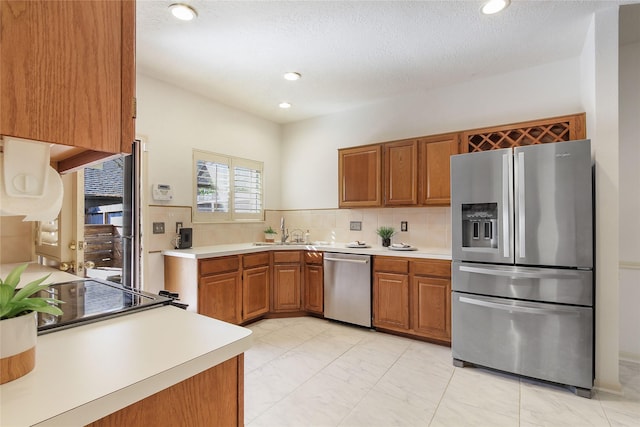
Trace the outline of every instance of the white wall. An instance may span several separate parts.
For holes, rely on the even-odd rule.
[[[610,8],[594,14],[581,56],[582,70],[582,93],[588,121],[588,134],[592,142],[592,148],[595,164],[596,206],[596,251],[595,255],[596,307],[596,342],[595,348],[596,370],[596,387],[615,391],[620,390],[618,370],[619,348],[619,335],[610,331],[619,331],[620,322],[618,292],[619,288],[618,257],[619,164],[618,157],[619,144],[618,119],[618,8]]]
[[[620,160],[620,290],[620,357],[626,359],[640,361],[640,334],[637,329],[640,324],[640,313],[638,306],[640,299],[640,222],[637,217],[640,210],[640,142],[640,42],[620,47],[620,54]]]
[[[192,152],[193,148],[249,159],[263,161],[265,165],[265,191],[268,195],[266,209],[280,206],[280,126],[276,124],[241,111],[231,108],[149,77],[138,74],[137,79],[137,87],[138,113],[136,123],[136,133],[145,136],[149,147],[148,161],[149,165],[148,175],[149,183],[162,183],[171,184],[174,189],[174,200],[166,204],[188,206],[192,205]]]
[[[580,71],[578,58],[573,58],[445,88],[397,97],[357,109],[286,125],[283,130],[283,164],[282,209],[335,208],[338,202],[337,164],[337,148],[474,128],[582,112],[579,81]]]
[[[621,198],[625,202],[621,205],[620,212],[621,233],[620,240],[620,260],[624,262],[631,262],[640,263],[640,222],[637,217],[640,212],[640,193],[638,189],[640,185],[640,49],[640,42],[620,47],[620,54],[620,177],[620,190]]]

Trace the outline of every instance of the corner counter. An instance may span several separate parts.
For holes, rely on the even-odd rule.
[[[239,382],[237,391],[233,397],[239,407],[236,424],[242,425],[243,353],[251,347],[251,330],[169,306],[165,306],[69,329],[38,336],[35,369],[26,376],[0,386],[0,426],[54,426],[85,425],[91,423],[149,397],[201,374],[234,358],[239,360],[235,375]]]

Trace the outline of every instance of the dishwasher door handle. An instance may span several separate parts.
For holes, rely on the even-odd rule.
[[[340,262],[352,263],[361,264],[367,264],[369,261],[369,259],[363,259],[365,260],[357,259],[352,259],[334,258],[330,258],[325,256],[324,259],[325,261]]]

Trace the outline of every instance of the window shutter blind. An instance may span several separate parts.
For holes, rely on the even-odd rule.
[[[194,150],[194,170],[196,191],[194,197],[196,207],[193,211],[193,218],[195,222],[221,222],[239,220],[263,220],[263,163],[255,161],[220,155]]]

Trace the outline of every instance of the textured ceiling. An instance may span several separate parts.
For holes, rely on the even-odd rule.
[[[139,72],[171,83],[223,103],[278,123],[286,123],[345,110],[386,98],[422,91],[580,55],[592,14],[595,10],[635,1],[535,1],[513,0],[511,6],[499,15],[483,16],[479,12],[482,1],[233,1],[183,0],[198,11],[198,18],[190,22],[178,21],[169,14],[168,6],[178,0],[137,0],[137,65]],[[287,71],[299,71],[304,77],[296,82],[285,81],[281,75]],[[287,100],[294,106],[288,110],[280,110],[277,103]]]

